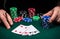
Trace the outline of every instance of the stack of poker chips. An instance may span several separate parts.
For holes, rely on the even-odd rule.
[[[19,22],[23,20],[23,17],[22,16],[18,16],[16,19],[15,17],[13,21],[15,22]]]
[[[27,23],[32,22],[32,19],[27,17],[25,18],[23,18],[24,23],[25,22],[29,22]]]
[[[41,18],[38,16],[33,16],[33,20],[36,21],[37,21]]]
[[[29,17],[32,18],[35,14],[35,8],[28,8]]]
[[[23,17],[27,17],[27,11],[23,10],[22,10],[20,11],[19,11],[21,16]]]
[[[49,22],[50,16],[42,16],[42,23],[43,29],[48,29],[50,27],[50,23]]]
[[[10,12],[12,19],[13,19],[17,17],[17,8],[16,7],[12,7],[10,8]]]

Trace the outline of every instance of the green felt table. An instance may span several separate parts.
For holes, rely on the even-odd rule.
[[[4,27],[2,26],[4,25],[0,25],[0,39],[60,39],[60,26],[56,25],[56,27],[54,27],[47,29],[43,29],[41,25],[40,21],[34,21],[30,23],[25,22],[21,21],[22,22],[14,23],[15,24],[11,27],[12,28],[8,30]],[[23,36],[10,32],[19,25],[21,24],[26,25],[31,25],[31,24],[37,28],[40,32],[40,33],[35,35],[29,36]],[[55,26],[54,24],[53,26]]]

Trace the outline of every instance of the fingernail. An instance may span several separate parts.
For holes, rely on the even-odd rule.
[[[9,29],[10,29],[10,25],[9,27],[6,28]]]
[[[51,21],[53,20],[49,20],[49,23],[53,22]]]
[[[13,25],[13,22],[11,22],[11,25]]]

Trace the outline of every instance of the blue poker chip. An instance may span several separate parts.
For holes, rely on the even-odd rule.
[[[50,18],[50,16],[42,16],[42,20],[48,22]]]
[[[47,23],[43,23],[42,25],[43,29],[48,29],[49,27],[49,25]]]
[[[48,29],[49,28],[49,24],[45,22],[43,22],[42,25],[44,29]]]
[[[42,19],[50,19],[50,16],[42,16]]]
[[[28,22],[32,22],[32,19],[27,17],[22,19],[24,20],[22,21]]]
[[[50,18],[50,16],[42,16],[42,18]]]
[[[43,28],[49,28],[49,22],[48,22],[50,18],[50,16],[42,16],[42,24]]]

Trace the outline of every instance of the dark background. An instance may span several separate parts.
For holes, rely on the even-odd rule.
[[[5,1],[6,1],[5,8],[4,8],[4,0],[1,0],[0,1],[0,9],[4,9],[7,11],[8,12],[9,12],[9,8],[15,6],[13,7],[17,7],[19,12],[21,10],[26,10],[31,7],[36,8],[36,12],[39,13],[46,13],[47,12],[57,5],[57,3],[59,0],[5,0]]]

